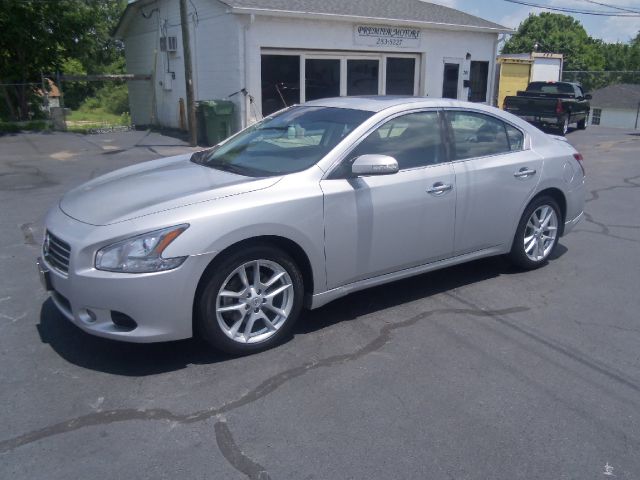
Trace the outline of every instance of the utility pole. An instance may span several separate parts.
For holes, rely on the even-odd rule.
[[[186,90],[187,104],[187,114],[190,139],[190,146],[197,146],[197,130],[194,97],[192,66],[189,31],[189,22],[187,12],[187,0],[180,0],[180,12],[182,35],[184,63]]]

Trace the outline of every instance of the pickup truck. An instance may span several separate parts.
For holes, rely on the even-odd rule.
[[[567,132],[570,124],[577,124],[577,129],[585,129],[590,110],[590,103],[591,95],[585,94],[580,84],[565,82],[545,82],[537,81],[530,83],[525,91],[518,91],[516,96],[508,96],[504,98],[503,110],[518,116],[533,124],[545,127],[551,126],[557,128],[564,136]]]

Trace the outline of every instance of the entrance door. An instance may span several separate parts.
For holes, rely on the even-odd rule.
[[[457,63],[445,63],[444,67],[443,86],[443,91],[442,98],[458,99],[458,91],[459,75],[460,65]]]

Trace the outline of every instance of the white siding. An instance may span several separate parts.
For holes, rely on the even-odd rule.
[[[195,95],[197,100],[230,99],[236,104],[235,113],[236,129],[240,128],[240,119],[244,110],[244,97],[240,93],[230,98],[227,97],[245,87],[244,83],[241,44],[243,32],[240,19],[235,15],[227,13],[227,7],[214,0],[199,0],[199,4],[207,4],[207,15],[199,14],[201,19],[196,29],[192,29],[192,55],[194,59]]]
[[[147,19],[139,11],[131,21],[124,36],[127,73],[151,74],[154,80],[129,82],[130,102],[132,121],[137,124],[155,124],[167,127],[178,128],[180,124],[179,102],[182,98],[186,105],[183,50],[179,6],[176,0],[158,0],[142,8]],[[227,7],[215,0],[193,0],[188,3],[194,82],[195,100],[223,98],[240,89],[239,44],[239,21],[227,11]],[[178,52],[160,52],[159,38],[166,35],[178,37]],[[197,11],[197,22],[194,16]]]
[[[535,58],[532,69],[530,81],[560,81],[562,59],[544,58]]]
[[[636,120],[638,113],[636,109],[623,109],[601,108],[600,126],[612,127],[617,128],[634,129],[636,125]],[[600,108],[592,105],[591,115],[593,115],[593,110]],[[638,122],[638,126],[640,129],[640,119]]]
[[[236,107],[236,128],[261,116],[261,50],[266,48],[355,52],[362,51],[389,53],[418,54],[420,67],[419,95],[437,97],[441,96],[445,60],[460,62],[459,98],[466,99],[467,89],[463,89],[463,80],[469,78],[470,61],[488,61],[490,65],[487,99],[491,99],[495,65],[495,43],[498,34],[448,30],[420,27],[423,34],[420,46],[408,49],[391,47],[381,49],[354,44],[354,22],[284,18],[229,14],[227,6],[217,0],[193,0],[188,2],[190,15],[197,11],[197,23],[191,18],[190,28],[196,100],[223,99],[245,87],[255,99],[255,106],[251,107],[248,99],[239,94],[232,97]],[[179,127],[179,99],[186,99],[179,8],[179,3],[174,0],[156,0],[142,8],[147,18],[135,9],[124,38],[128,73],[154,74],[153,82],[138,81],[129,83],[132,120],[138,124],[150,124],[155,117],[155,123],[164,126]],[[168,54],[158,50],[161,34],[178,37],[178,52]],[[163,87],[168,70],[176,75],[169,90]]]
[[[354,23],[342,21],[326,21],[256,16],[247,31],[247,82],[251,94],[255,96],[258,112],[261,105],[261,49],[268,48],[281,49],[347,51],[352,52],[359,51],[409,53],[419,53],[421,59],[420,86],[419,95],[437,97],[442,96],[442,85],[445,60],[457,59],[461,64],[459,85],[460,99],[466,99],[466,90],[462,88],[463,80],[469,78],[470,61],[490,61],[487,99],[491,98],[491,86],[494,73],[495,59],[495,50],[494,43],[498,34],[429,29],[421,27],[423,34],[420,47],[410,49],[390,47],[382,49],[354,44]],[[471,55],[471,60],[466,60],[467,53]]]

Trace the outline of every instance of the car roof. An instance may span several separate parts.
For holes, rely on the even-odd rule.
[[[441,108],[446,107],[470,107],[471,103],[454,100],[438,98],[403,96],[351,96],[349,97],[340,97],[328,98],[306,102],[304,106],[314,106],[355,109],[373,112],[378,112],[390,108],[404,105],[408,106]],[[475,106],[480,104],[473,104]]]

